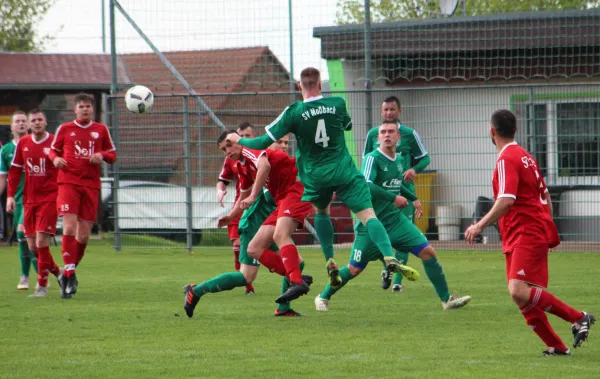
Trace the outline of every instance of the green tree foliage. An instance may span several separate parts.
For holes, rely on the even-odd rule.
[[[30,52],[41,51],[46,43],[53,38],[48,35],[39,35],[36,30],[36,26],[42,19],[55,0],[0,0],[0,52]]]
[[[466,8],[468,16],[503,13],[561,10],[595,8],[600,5],[600,1],[562,0],[466,0]],[[376,23],[407,19],[436,17],[435,13],[429,12],[439,12],[438,0],[371,0],[371,12],[372,22]],[[337,4],[336,24],[349,24],[364,23],[364,0],[339,0]],[[454,16],[462,16],[460,1]]]

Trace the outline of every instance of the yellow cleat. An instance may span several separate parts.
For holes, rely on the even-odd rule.
[[[386,264],[386,269],[390,272],[394,272],[399,273],[404,276],[407,280],[411,281],[415,281],[419,279],[420,275],[416,270],[408,266],[402,264],[394,257],[383,257]]]

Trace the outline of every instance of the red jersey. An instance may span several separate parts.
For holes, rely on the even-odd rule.
[[[240,193],[240,182],[238,168],[238,162],[228,158],[225,158],[221,172],[219,176],[219,180],[226,182],[228,185],[235,177],[236,181],[236,192],[235,196],[234,203],[238,200]]]
[[[276,201],[283,199],[287,195],[287,190],[295,184],[299,183],[298,176],[298,171],[296,167],[296,159],[290,158],[288,154],[278,150],[266,149],[268,150],[254,150],[243,147],[242,152],[243,159],[237,167],[240,172],[241,184],[241,191],[244,192],[251,188],[256,178],[258,159],[264,155],[266,155],[271,167],[267,181],[265,185]]]
[[[78,185],[100,190],[100,175],[101,177],[100,165],[90,163],[91,157],[96,153],[101,153],[105,162],[112,163],[116,160],[116,149],[106,125],[91,121],[86,126],[75,120],[75,121],[63,124],[57,129],[52,145],[51,160],[58,156],[66,160],[68,166],[58,171],[58,184],[65,183]]]
[[[502,239],[504,252],[510,252],[517,245],[523,244],[528,245],[546,243],[552,248],[560,243],[558,232],[546,204],[545,195],[547,189],[535,160],[524,148],[514,142],[505,146],[499,154],[492,181],[494,194],[494,199],[509,197],[515,199],[513,206],[504,216],[499,219],[499,226]]]
[[[14,197],[20,180],[23,169],[25,169],[24,193],[23,204],[36,204],[46,202],[56,202],[58,189],[57,180],[57,170],[49,157],[53,135],[49,133],[40,141],[36,141],[33,137],[33,134],[27,135],[21,138],[17,143],[11,168],[9,169],[8,197]]]

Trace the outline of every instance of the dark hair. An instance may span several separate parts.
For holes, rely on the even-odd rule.
[[[241,131],[245,130],[249,128],[254,129],[254,127],[251,123],[247,122],[243,122],[239,124],[237,128],[240,132]]]
[[[45,117],[45,115],[44,111],[39,108],[34,108],[28,112],[28,116],[32,116],[31,115],[40,113],[44,115]]]
[[[491,121],[492,125],[500,137],[509,138],[514,138],[517,129],[516,126],[516,118],[514,114],[510,111],[505,109],[501,109],[494,112],[491,117]]]
[[[219,144],[225,140],[229,134],[233,133],[238,134],[236,130],[232,129],[230,129],[222,132],[219,136],[217,140],[217,144]]]
[[[300,79],[302,87],[309,89],[315,88],[320,82],[320,71],[313,67],[309,67],[302,70],[300,75]]]
[[[85,93],[79,93],[75,96],[74,100],[74,104],[76,105],[80,102],[90,102],[92,105],[93,107],[94,102],[94,100],[93,96]]]
[[[401,107],[400,100],[395,96],[390,96],[386,98],[385,98],[383,102],[386,103],[390,103],[395,102],[398,106],[399,109]]]

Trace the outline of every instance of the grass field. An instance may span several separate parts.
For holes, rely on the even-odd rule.
[[[232,252],[203,248],[190,255],[181,250],[151,250],[131,249],[117,254],[105,242],[92,242],[78,273],[80,284],[78,294],[71,300],[60,300],[57,283],[52,280],[49,298],[26,298],[31,291],[17,291],[18,260],[16,247],[0,249],[0,378],[83,378],[102,377],[137,378],[162,377],[177,378],[200,377],[261,378],[488,378],[600,378],[600,324],[591,334],[590,341],[570,357],[540,357],[544,346],[529,329],[508,296],[505,287],[503,256],[497,253],[468,251],[439,253],[452,291],[473,296],[472,303],[462,310],[444,312],[419,263],[412,257],[410,263],[422,273],[422,281],[407,284],[405,293],[395,294],[380,288],[380,265],[373,265],[332,299],[329,312],[319,313],[314,310],[313,299],[322,290],[326,280],[323,257],[318,250],[300,250],[307,262],[306,271],[315,277],[311,292],[294,303],[293,308],[308,315],[303,318],[274,318],[275,300],[280,288],[280,278],[262,269],[255,284],[257,296],[245,297],[243,288],[202,297],[193,319],[188,319],[183,310],[183,284],[205,280],[232,268]],[[600,283],[600,254],[580,253],[551,253],[551,291],[574,306],[600,314],[596,293]],[[573,342],[569,325],[550,315],[558,333],[569,345]],[[348,258],[348,251],[339,251],[337,258],[341,264]],[[52,248],[55,259],[60,257],[59,248]]]

